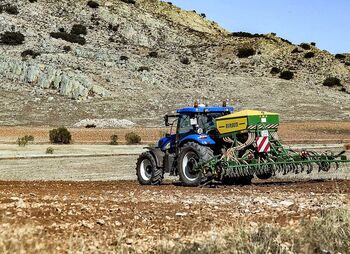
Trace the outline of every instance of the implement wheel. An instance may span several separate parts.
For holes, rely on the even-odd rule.
[[[203,146],[197,143],[189,142],[184,145],[181,150],[178,160],[178,169],[181,182],[186,186],[197,186],[201,184],[202,178],[202,172],[197,167],[198,163],[205,162],[213,158],[213,151],[209,147]]]
[[[162,181],[163,177],[163,171],[161,168],[157,168],[155,160],[153,156],[150,152],[143,152],[139,157],[137,163],[136,169],[136,173],[139,183],[143,185],[160,185]]]

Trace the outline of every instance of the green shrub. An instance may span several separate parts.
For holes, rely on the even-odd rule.
[[[73,43],[77,43],[81,45],[84,45],[86,42],[85,38],[82,37],[78,35],[74,34],[72,34],[64,32],[54,32],[50,33],[50,36],[56,39],[60,39]]]
[[[265,35],[261,34],[253,34],[246,32],[234,32],[230,34],[233,37],[237,37],[252,38],[266,37]]]
[[[315,47],[316,46],[316,42],[311,42],[310,45]]]
[[[308,52],[304,54],[304,58],[309,59],[314,57],[315,55],[315,53],[310,51],[311,52]]]
[[[328,87],[341,86],[341,82],[340,79],[339,79],[335,77],[329,77],[325,79],[323,83],[323,85]]]
[[[108,27],[109,30],[116,32],[119,30],[119,25],[117,25],[109,24]]]
[[[129,58],[126,56],[122,55],[121,57],[120,55],[120,60],[123,61],[127,61]]]
[[[0,40],[1,44],[12,45],[19,45],[24,43],[25,38],[23,34],[19,32],[10,32],[8,31],[2,34]]]
[[[0,13],[2,13],[4,11],[9,14],[13,15],[17,15],[19,13],[18,10],[17,6],[9,5],[11,4],[7,4],[5,5],[1,5],[0,8]]]
[[[297,48],[294,48],[291,52],[292,54],[297,53],[303,52],[298,49],[300,48],[295,47]]]
[[[346,62],[344,63],[346,66],[350,66],[350,62]]]
[[[274,75],[275,75],[279,73],[280,73],[280,69],[276,67],[272,67],[271,71],[269,72]]]
[[[27,58],[25,57],[30,56],[34,59],[38,56],[40,56],[40,53],[36,52],[32,50],[26,50],[22,52],[21,55],[22,58]]]
[[[309,44],[305,43],[301,43],[299,46],[305,50],[310,50],[311,48],[311,46]]]
[[[150,68],[146,66],[142,66],[138,68],[138,69],[139,72],[148,71],[146,72],[150,71]]]
[[[69,46],[64,46],[63,49],[66,53],[70,51],[71,51],[71,47]]]
[[[89,7],[94,9],[99,8],[99,3],[98,3],[94,1],[91,1],[91,0],[87,2],[87,6],[89,6]]]
[[[182,64],[189,65],[191,63],[189,58],[188,57],[184,57],[180,59],[180,61]]]
[[[83,25],[79,24],[75,24],[72,26],[71,33],[71,34],[80,35],[87,35],[87,28]]]
[[[158,52],[157,51],[153,51],[149,53],[149,57],[153,58],[157,58],[158,56]]]
[[[282,41],[291,45],[292,45],[294,44],[290,41],[286,39],[282,38],[280,38]]]
[[[279,77],[282,79],[289,80],[293,79],[294,75],[294,73],[288,70],[287,71],[283,71],[281,72]]]
[[[29,0],[30,4],[31,3],[37,2],[37,0]]]
[[[120,0],[123,2],[129,4],[134,4],[137,2],[134,0]]]
[[[238,51],[237,56],[240,58],[247,58],[247,57],[255,55],[256,51],[252,48],[248,47],[241,47],[243,48],[239,48]]]
[[[141,141],[141,137],[137,134],[133,132],[129,133],[128,132],[125,136],[125,139],[128,145],[133,144],[139,144]]]
[[[26,136],[17,139],[17,143],[19,146],[23,146],[23,147],[27,145],[29,143],[27,142],[32,142],[34,141],[34,137],[31,135],[24,135]]]
[[[48,147],[46,150],[46,154],[53,154],[54,152],[54,148],[52,147]]]
[[[336,53],[335,58],[341,60],[343,60],[347,57],[343,54],[337,54]]]
[[[68,129],[64,127],[59,127],[61,128],[51,130],[49,131],[49,135],[50,141],[51,143],[60,144],[70,144],[71,142],[71,134],[68,130]]]
[[[111,138],[110,145],[118,145],[118,135],[114,135],[116,134],[112,135],[111,134],[110,140]]]
[[[206,14],[205,13],[201,13],[200,15],[202,18],[206,18]]]

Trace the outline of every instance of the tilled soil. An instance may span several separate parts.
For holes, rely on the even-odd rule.
[[[328,181],[310,181],[272,180],[263,182],[256,182],[250,186],[231,186],[217,185],[213,187],[189,188],[168,182],[160,186],[142,186],[134,181],[84,182],[22,182],[4,181],[0,182],[0,249],[16,251],[23,249],[33,251],[41,248],[50,253],[79,250],[89,252],[103,252],[114,251],[122,246],[129,249],[136,246],[139,251],[151,250],[161,238],[180,242],[183,237],[237,225],[237,223],[277,223],[283,225],[296,225],[303,219],[311,219],[317,217],[325,209],[346,207],[350,200],[350,180]]]

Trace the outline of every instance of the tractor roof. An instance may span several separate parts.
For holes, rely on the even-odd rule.
[[[182,108],[177,110],[177,113],[181,114],[192,113],[209,113],[209,112],[213,113],[218,112],[216,113],[224,112],[228,112],[232,113],[234,110],[234,108],[232,107],[204,107],[198,106],[200,107],[192,107]]]

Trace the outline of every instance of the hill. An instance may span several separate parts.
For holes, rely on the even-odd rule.
[[[237,109],[252,108],[280,112],[283,120],[350,119],[350,70],[348,57],[340,58],[307,43],[297,46],[273,34],[263,35],[253,35],[246,33],[231,33],[201,15],[191,11],[185,11],[169,3],[156,0],[62,1],[47,0],[13,1],[1,1],[0,28],[0,75],[1,125],[72,125],[86,118],[110,118],[127,119],[144,126],[153,126],[162,124],[162,115],[176,108],[192,104],[195,99],[206,97],[209,104],[218,104],[227,97]],[[328,77],[336,78],[325,86],[324,81]]]

